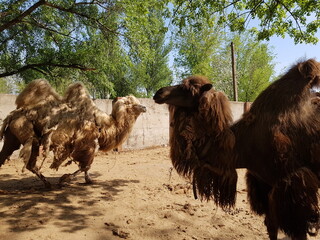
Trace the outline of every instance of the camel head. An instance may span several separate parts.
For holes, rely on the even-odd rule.
[[[199,100],[203,93],[210,90],[212,88],[212,84],[208,80],[208,79],[202,76],[192,76],[182,80],[181,84],[173,86],[164,87],[158,90],[155,94],[153,98],[156,103],[161,104],[165,103],[171,105],[179,107],[183,107],[192,108],[198,106]]]
[[[141,113],[146,112],[146,108],[145,106],[140,104],[139,100],[135,97],[130,95],[131,96],[121,97],[117,97],[113,102],[112,110],[112,114],[111,115],[115,118],[113,119],[119,120],[123,118],[123,117],[127,117],[128,118],[130,116],[134,118],[132,119],[136,119]]]
[[[129,135],[132,130],[137,118],[141,113],[146,112],[146,107],[140,104],[137,98],[133,96],[128,96],[124,97],[119,97],[114,99],[112,103],[112,111],[110,117],[106,119],[101,121],[100,134],[98,139],[100,150],[104,151],[108,151],[119,146],[127,139]]]
[[[310,86],[310,88],[315,87],[319,87],[320,83],[320,63],[313,59],[309,59],[309,60],[302,62],[298,63],[296,66],[297,69],[300,74],[305,81],[309,82]]]

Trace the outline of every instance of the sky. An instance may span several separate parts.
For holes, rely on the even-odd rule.
[[[284,38],[277,37],[273,37],[267,42],[270,47],[273,46],[272,52],[276,55],[274,60],[275,64],[275,76],[277,76],[284,72],[299,60],[306,60],[310,58],[315,58],[315,60],[320,61],[320,32],[316,35],[319,39],[319,41],[316,45],[310,44],[294,44],[294,40],[289,37]]]

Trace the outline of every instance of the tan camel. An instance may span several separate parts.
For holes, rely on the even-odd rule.
[[[69,86],[63,98],[57,94],[46,80],[40,79],[32,82],[25,88],[17,98],[16,103],[18,108],[10,113],[4,120],[0,132],[0,139],[4,138],[4,144],[0,154],[0,166],[11,156],[14,151],[19,149],[21,145],[20,156],[23,160],[27,169],[34,173],[44,182],[47,188],[51,185],[42,174],[36,164],[39,153],[40,146],[43,146],[43,156],[47,157],[49,150],[53,152],[54,158],[51,168],[58,169],[61,164],[69,158],[79,165],[79,170],[71,174],[66,174],[61,177],[60,182],[69,181],[79,173],[84,171],[86,183],[91,183],[92,181],[89,176],[88,171],[91,167],[98,142],[100,150],[108,151],[122,144],[128,137],[138,116],[142,113],[146,111],[146,107],[140,104],[134,96],[130,96],[119,98],[114,102],[111,115],[109,115],[98,109],[90,97],[82,83],[75,83]]]

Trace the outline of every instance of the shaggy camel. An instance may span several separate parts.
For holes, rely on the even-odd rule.
[[[246,176],[249,202],[252,209],[256,214],[265,215],[265,224],[271,240],[277,240],[278,230],[282,230],[294,240],[307,240],[307,234],[316,235],[319,228],[319,211],[317,194],[320,176],[320,113],[318,105],[319,100],[311,94],[310,89],[320,83],[320,64],[312,59],[294,65],[283,77],[274,82],[257,97],[248,112],[244,114],[240,120],[233,124],[229,102],[226,96],[221,92],[215,91],[209,81],[205,77],[194,76],[184,79],[180,85],[165,87],[158,90],[154,96],[155,102],[159,104],[167,103],[172,117],[170,134],[171,158],[174,166],[179,174],[189,177],[193,180],[195,194],[199,194],[202,199],[213,199],[220,207],[231,207],[235,205],[237,176],[236,168],[247,168]]]
[[[69,181],[81,172],[85,172],[85,179],[87,183],[91,183],[92,181],[88,173],[94,158],[95,151],[98,143],[100,151],[108,151],[122,144],[128,137],[138,116],[142,113],[146,111],[146,107],[140,104],[138,100],[133,96],[118,98],[114,103],[112,109],[112,113],[109,115],[98,109],[81,83],[75,83],[69,86],[63,98],[58,95],[46,80],[38,79],[30,83],[21,93],[16,99],[17,109],[11,112],[4,120],[0,133],[0,138],[4,138],[4,144],[0,154],[0,166],[10,157],[12,153],[23,145],[20,151],[20,157],[24,160],[26,168],[37,175],[44,183],[47,188],[51,185],[41,173],[39,168],[36,165],[40,147],[42,145],[44,158],[46,158],[49,151],[53,152],[54,158],[50,167],[57,170],[62,163],[69,158],[79,165],[79,170],[71,174],[65,174],[60,179],[60,183]]]

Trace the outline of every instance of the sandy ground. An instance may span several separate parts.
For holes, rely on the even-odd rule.
[[[41,182],[31,173],[27,171],[22,173],[22,162],[15,156],[0,169],[0,217],[1,221],[0,230],[0,239],[15,240],[109,240],[123,239],[146,240],[150,239],[171,240],[236,240],[241,239],[258,240],[269,239],[261,217],[255,215],[251,212],[247,202],[243,170],[239,171],[238,191],[236,207],[227,211],[217,208],[213,202],[202,202],[193,198],[192,189],[188,181],[178,176],[172,168],[168,147],[161,147],[151,149],[104,154],[98,153],[91,168],[91,175],[95,182],[92,186],[84,184],[84,178],[82,174],[70,184],[61,188],[57,184],[59,177],[65,173],[70,173],[78,169],[75,164],[63,167],[56,171],[49,169],[50,159],[44,164],[42,171],[53,185],[52,190],[46,190]],[[278,239],[289,240],[284,235],[280,234]]]

